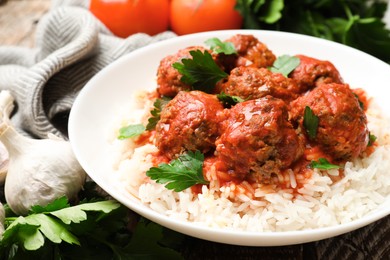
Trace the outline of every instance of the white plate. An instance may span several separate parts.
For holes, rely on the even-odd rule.
[[[209,228],[182,221],[177,221],[162,215],[141,204],[133,197],[122,192],[109,181],[112,171],[112,167],[108,159],[109,143],[107,139],[108,129],[113,128],[110,124],[118,111],[126,106],[135,90],[155,87],[156,72],[160,60],[167,55],[175,53],[180,49],[192,45],[203,44],[205,40],[214,37],[225,39],[237,33],[252,34],[267,45],[277,56],[285,54],[303,54],[330,61],[338,68],[344,80],[352,86],[366,89],[369,95],[375,98],[386,114],[390,115],[389,89],[390,77],[390,66],[383,62],[367,54],[346,46],[317,38],[288,33],[279,32],[250,30],[240,31],[235,30],[201,33],[174,38],[142,48],[122,57],[108,66],[95,76],[82,90],[75,101],[70,114],[69,125],[69,138],[77,158],[90,177],[107,192],[120,202],[141,215],[153,221],[171,229],[192,236],[208,240],[230,244],[252,246],[276,246],[303,243],[327,238],[351,231],[373,222],[389,214],[390,210],[390,201],[371,214],[360,219],[349,223],[330,227],[304,231],[274,232],[238,232]]]

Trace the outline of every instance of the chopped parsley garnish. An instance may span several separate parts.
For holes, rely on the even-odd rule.
[[[205,41],[205,44],[209,46],[212,51],[218,54],[222,53],[226,55],[237,54],[237,52],[233,43],[229,42],[222,42],[220,39],[216,38],[212,38]]]
[[[269,68],[270,71],[276,73],[280,73],[284,75],[286,77],[300,64],[300,60],[298,57],[294,56],[287,55],[283,55],[279,57],[278,57],[273,64],[273,66]]]
[[[118,139],[122,140],[124,139],[136,137],[140,135],[144,132],[146,128],[141,124],[132,124],[134,125],[130,125],[120,128],[119,131]]]
[[[162,110],[165,106],[171,99],[170,97],[161,97],[163,98],[156,99],[153,105],[154,105],[154,108],[150,112],[152,116],[148,119],[148,123],[146,127],[146,130],[153,130],[160,119],[160,115]]]
[[[311,140],[315,138],[317,134],[317,131],[319,122],[319,118],[313,113],[312,109],[308,106],[306,106],[304,111],[304,115],[303,124],[309,137]]]
[[[364,103],[360,100],[358,95],[355,93],[353,93],[356,98],[357,98],[360,108],[364,110]]]
[[[217,98],[223,103],[224,107],[230,108],[231,107],[238,103],[245,101],[245,100],[238,96],[232,96],[227,94],[223,92],[219,93],[221,94],[217,94]]]
[[[176,159],[171,161],[169,164],[163,163],[156,167],[151,167],[145,174],[153,180],[161,184],[166,184],[165,188],[173,190],[177,192],[184,190],[194,185],[199,184],[208,184],[209,182],[204,179],[202,170],[203,166],[204,156],[200,151],[193,152],[189,151],[188,153],[183,154]]]
[[[172,66],[179,71],[182,76],[181,81],[188,85],[192,86],[194,90],[198,90],[210,93],[213,89],[218,81],[227,77],[229,75],[223,71],[215,62],[212,57],[210,53],[206,51],[204,53],[200,50],[193,50],[189,52],[193,59],[182,59],[181,62],[175,62]]]
[[[337,169],[341,168],[340,166],[333,164],[332,164],[325,158],[319,158],[318,161],[312,161],[310,165],[311,168],[315,168],[323,170]]]
[[[376,136],[370,133],[369,134],[369,139],[368,146],[372,146],[375,142],[377,138]]]

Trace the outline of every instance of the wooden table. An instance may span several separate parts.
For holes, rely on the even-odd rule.
[[[27,47],[34,47],[34,36],[36,25],[42,15],[48,11],[50,7],[51,1],[49,0],[0,0],[0,45],[15,45]]]
[[[253,247],[235,246],[216,243],[193,238],[189,238],[183,248],[182,253],[185,259],[230,259],[234,258],[239,259],[385,259],[390,257],[390,217],[387,217],[365,228],[338,237],[305,244],[277,247]],[[0,45],[15,45],[27,47],[34,47],[34,34],[37,23],[42,15],[46,13],[50,8],[51,0],[7,0],[9,1],[0,0],[0,18]]]

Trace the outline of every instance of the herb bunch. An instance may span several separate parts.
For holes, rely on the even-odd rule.
[[[82,259],[86,260],[91,259],[97,260],[102,259],[182,259],[178,249],[185,237],[181,234],[177,233],[145,219],[141,218],[114,200],[108,200],[95,193],[96,183],[88,183],[80,196],[85,198],[76,205],[70,205],[66,197],[62,197],[45,206],[34,206],[27,216],[17,216],[6,206],[5,230],[0,243],[0,259]]]
[[[244,23],[243,27],[246,29],[259,29],[283,31],[309,35],[334,41],[359,49],[372,55],[390,64],[390,30],[386,28],[385,24],[382,20],[387,9],[387,5],[386,1],[376,0],[371,1],[361,0],[322,0],[318,1],[306,0],[287,1],[283,0],[237,0],[236,8],[244,18]]]

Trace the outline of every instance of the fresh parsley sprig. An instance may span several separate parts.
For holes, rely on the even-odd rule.
[[[145,126],[141,124],[131,124],[123,127],[119,129],[119,133],[117,138],[121,140],[129,138],[133,138],[138,136],[142,134],[145,130],[149,131],[155,129],[156,125],[160,119],[161,112],[162,110],[165,106],[171,99],[170,97],[163,97],[155,100],[153,110],[150,111],[151,116],[148,120],[148,123],[145,128]]]
[[[317,134],[317,131],[319,122],[319,118],[317,117],[309,106],[306,106],[304,111],[304,115],[303,124],[308,135],[311,140],[315,138]]]
[[[229,42],[224,42],[222,41],[218,38],[212,38],[205,41],[205,44],[209,46],[212,51],[218,54],[222,54],[220,53],[227,55],[237,54],[237,51],[233,43]]]
[[[189,151],[186,153],[181,155],[176,159],[167,164],[165,163],[160,164],[158,167],[153,167],[149,169],[145,174],[153,180],[161,184],[166,184],[165,188],[173,190],[177,192],[184,190],[194,185],[199,184],[208,184],[209,182],[204,179],[202,170],[203,166],[204,156],[201,152],[197,151],[193,152]]]
[[[286,77],[297,67],[298,67],[300,63],[300,59],[298,57],[294,56],[286,55],[282,55],[277,58],[273,64],[273,66],[268,68],[270,71],[276,73],[280,73]]]
[[[193,87],[194,90],[198,90],[203,91],[207,93],[211,93],[215,86],[217,82],[227,77],[229,75],[221,69],[216,63],[213,59],[210,53],[206,51],[202,52],[201,50],[193,50],[189,52],[193,59],[188,58],[180,60],[182,62],[176,62],[172,65],[182,76],[181,81],[188,85]]]
[[[338,165],[336,165],[331,163],[325,158],[319,158],[318,161],[311,161],[310,166],[311,168],[315,168],[323,170],[325,170],[337,169],[342,168]]]
[[[371,146],[374,145],[374,144],[377,139],[378,138],[374,135],[370,133],[369,134],[369,141],[367,146]]]
[[[141,124],[132,124],[123,127],[119,129],[119,132],[118,139],[122,140],[124,139],[136,137],[140,135],[144,132],[146,128]]]
[[[4,247],[17,243],[27,250],[36,250],[42,247],[45,242],[45,238],[54,243],[58,244],[63,241],[72,244],[80,245],[80,243],[76,236],[71,231],[69,225],[72,223],[78,223],[87,220],[87,212],[94,211],[98,211],[107,214],[121,206],[117,201],[104,201],[81,204],[76,206],[70,207],[65,196],[56,200],[45,208],[38,206],[32,209],[32,213],[25,217],[21,216],[16,218],[6,219],[7,228],[4,232],[1,242],[1,246]]]
[[[238,103],[245,101],[246,100],[238,96],[232,96],[227,94],[223,92],[219,93],[221,94],[217,94],[217,98],[223,103],[224,107],[229,108],[237,104]]]
[[[146,130],[154,130],[157,124],[160,119],[161,112],[166,105],[172,98],[163,96],[165,97],[156,99],[153,105],[154,106],[153,110],[150,111],[151,115],[152,116],[148,119],[148,123],[146,127]]]
[[[136,259],[141,257],[145,259],[183,259],[178,251],[184,239],[184,235],[175,232],[142,218],[137,222],[134,230],[129,231],[128,226],[131,212],[127,208],[112,200],[96,201],[96,197],[87,201],[82,201],[79,205],[70,206],[66,198],[62,197],[43,207],[36,205],[26,217],[9,217],[13,214],[6,212],[5,232],[0,244],[0,259],[94,259],[98,260],[109,259]]]
[[[383,20],[387,8],[388,2],[379,0],[369,1],[365,0],[343,1],[326,0],[316,1],[298,0],[294,1],[276,0],[237,0],[236,8],[244,18],[243,28],[248,29],[257,29],[283,31],[309,35],[342,43],[361,50],[377,57],[390,64],[390,32]]]

